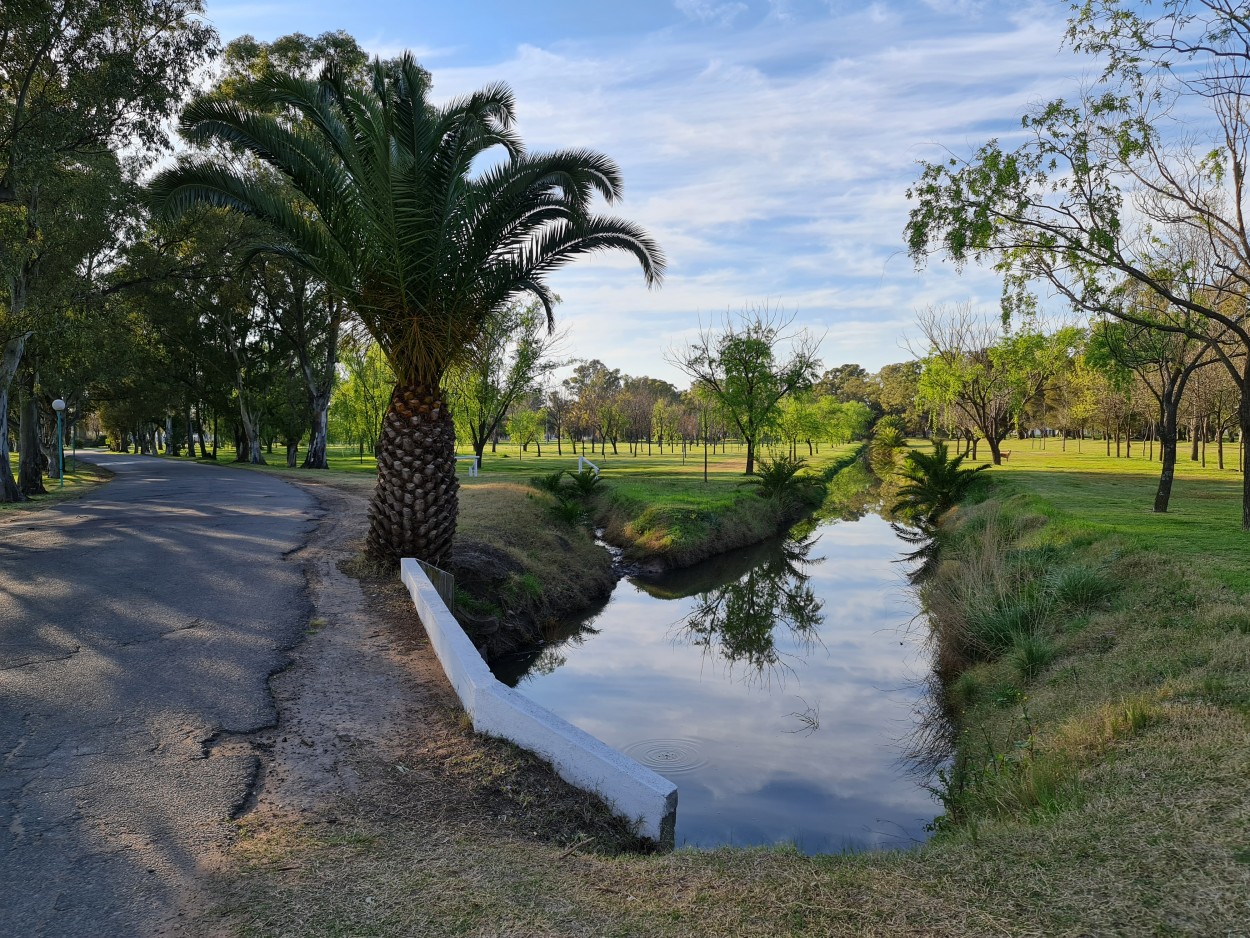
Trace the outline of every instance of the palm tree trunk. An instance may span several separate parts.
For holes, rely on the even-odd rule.
[[[453,421],[438,384],[396,386],[383,422],[378,458],[378,482],[370,507],[369,553],[378,559],[392,564],[407,556],[438,565],[444,565],[449,554],[456,524],[459,485],[455,473],[455,437]]]

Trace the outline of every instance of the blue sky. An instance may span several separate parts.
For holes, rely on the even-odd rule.
[[[286,33],[346,29],[370,52],[388,56],[409,48],[431,72],[439,99],[504,79],[517,92],[520,132],[531,150],[585,145],[609,154],[622,166],[626,198],[614,211],[647,226],[670,257],[665,286],[647,291],[634,261],[621,255],[579,262],[554,277],[571,354],[687,385],[664,359],[669,349],[683,346],[703,322],[751,304],[783,309],[825,337],[821,355],[828,366],[854,360],[872,369],[911,357],[904,347],[918,309],[967,301],[995,311],[999,286],[991,272],[969,270],[960,275],[938,261],[918,273],[904,252],[902,234],[918,160],[940,158],[947,148],[962,156],[990,137],[1009,139],[1019,131],[1019,116],[1029,105],[1070,93],[1093,74],[1089,64],[1061,46],[1067,2],[1022,3],[967,0],[636,0],[609,2],[567,0],[243,3],[207,0],[208,16],[226,40],[247,32],[265,41]]]

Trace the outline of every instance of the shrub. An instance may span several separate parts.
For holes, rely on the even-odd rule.
[[[799,474],[806,468],[806,462],[803,458],[791,459],[783,455],[775,459],[761,458],[751,476],[739,484],[755,486],[758,496],[779,500],[788,507],[798,503],[819,484],[819,480],[811,476]]]
[[[551,473],[532,476],[530,480],[531,485],[539,490],[548,492],[555,495],[559,495],[562,490],[565,474],[565,470],[558,470]]]
[[[594,494],[602,483],[602,477],[591,468],[585,468],[580,471],[565,470],[565,474],[572,479],[576,493],[582,497],[586,497]]]
[[[906,483],[898,490],[898,500],[891,510],[916,521],[923,527],[932,527],[940,516],[962,499],[987,465],[970,468],[962,467],[964,455],[949,456],[948,444],[935,440],[933,453],[908,452],[900,473]]]
[[[557,496],[557,500],[550,508],[552,515],[558,520],[567,524],[576,525],[584,519],[585,509],[583,505],[573,498]]]

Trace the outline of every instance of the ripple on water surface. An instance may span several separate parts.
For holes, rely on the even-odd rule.
[[[675,739],[655,739],[636,742],[622,748],[624,753],[647,767],[667,776],[678,775],[695,771],[706,766],[709,762],[702,752],[700,743],[692,739],[673,738]]]

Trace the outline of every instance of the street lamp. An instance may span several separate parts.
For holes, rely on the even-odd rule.
[[[57,417],[59,487],[63,488],[64,484],[63,434],[63,413],[66,407],[66,402],[62,399],[58,398],[52,402],[52,407],[56,411]]]

